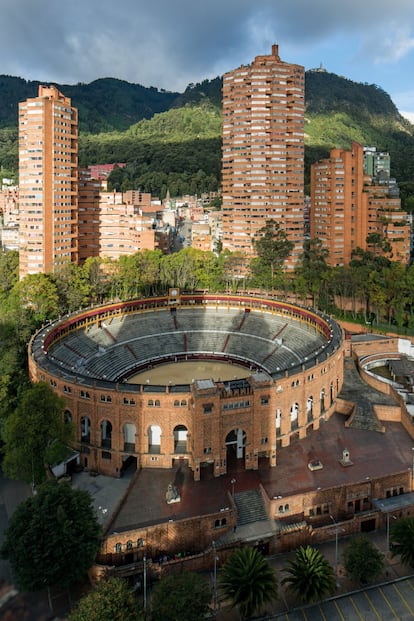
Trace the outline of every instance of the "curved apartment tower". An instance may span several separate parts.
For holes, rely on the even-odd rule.
[[[222,169],[223,207],[223,247],[233,251],[242,251],[249,257],[254,255],[252,240],[269,219],[275,220],[295,245],[286,263],[287,269],[293,269],[303,249],[304,223],[304,67],[284,62],[279,58],[278,45],[273,45],[271,55],[257,56],[249,66],[242,66],[224,75],[223,80],[223,146]]]

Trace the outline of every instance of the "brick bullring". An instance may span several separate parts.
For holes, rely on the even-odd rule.
[[[184,294],[172,289],[167,296],[114,303],[87,309],[67,316],[46,326],[32,338],[29,348],[29,370],[31,381],[46,381],[66,402],[66,418],[73,422],[75,432],[74,447],[81,453],[81,464],[92,471],[119,477],[127,467],[146,468],[170,468],[176,460],[186,460],[197,481],[207,469],[214,476],[226,475],[228,462],[236,458],[243,460],[246,469],[257,470],[259,459],[267,459],[270,466],[276,466],[278,448],[288,446],[294,438],[303,438],[333,414],[335,400],[342,387],[344,344],[341,328],[328,317],[308,308],[262,297],[201,294]],[[180,362],[199,359],[219,361],[247,367],[247,378],[223,381],[203,377],[195,378],[189,383],[180,383],[174,372]],[[171,380],[165,385],[129,383],[131,376],[142,370],[165,364],[171,364]]]

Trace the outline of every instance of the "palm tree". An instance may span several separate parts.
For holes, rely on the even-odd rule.
[[[256,548],[240,548],[231,554],[221,569],[219,577],[219,584],[223,596],[231,600],[233,607],[238,606],[241,618],[246,619],[250,617],[263,606],[277,597],[277,580],[274,572],[268,562]]]
[[[283,570],[289,574],[282,580],[282,584],[288,585],[288,590],[292,591],[303,603],[312,603],[321,599],[334,591],[336,585],[334,571],[332,567],[324,556],[315,548],[308,546],[305,549],[302,545],[295,553],[295,558],[288,563],[288,567]]]
[[[414,568],[414,518],[410,517],[405,517],[397,521],[393,526],[390,533],[390,549],[393,556],[400,555],[402,563]]]

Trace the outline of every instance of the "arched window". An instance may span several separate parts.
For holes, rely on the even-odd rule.
[[[115,546],[115,552],[117,553],[121,553],[122,551],[122,544],[120,543],[116,543]]]
[[[81,432],[81,442],[85,444],[89,444],[90,442],[90,419],[86,416],[82,416],[80,420]]]
[[[180,405],[180,401],[178,400],[174,400],[174,407],[179,407]]]
[[[313,398],[311,395],[307,400],[307,422],[311,422],[313,419]]]
[[[148,430],[148,452],[154,454],[160,454],[161,436],[161,430],[160,426],[156,425],[151,425]]]
[[[130,540],[128,540],[126,544],[126,548],[127,550],[131,550],[133,547],[133,542]]]
[[[277,408],[276,413],[275,426],[276,424],[276,435],[279,436],[280,436],[281,432],[281,409],[279,408]]]
[[[181,400],[181,407],[183,407],[187,405],[187,401],[185,400]]]
[[[69,410],[65,410],[64,415],[64,422],[67,424],[71,424],[72,422],[72,416]]]
[[[298,429],[298,415],[299,407],[298,403],[294,403],[291,408],[290,414],[291,426],[291,430],[295,430]]]
[[[123,426],[124,448],[124,451],[129,452],[135,452],[136,429],[135,425],[131,423],[125,423]]]
[[[156,399],[158,400],[155,400],[155,407],[160,407],[160,400]]]
[[[101,446],[104,448],[111,449],[112,447],[112,443],[111,439],[112,433],[112,426],[111,422],[107,420],[103,420],[101,423]]]

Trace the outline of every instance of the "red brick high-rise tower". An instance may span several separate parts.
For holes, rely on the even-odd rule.
[[[71,106],[71,100],[60,93],[56,87],[39,86],[38,97],[29,99],[19,105],[19,155],[20,233],[19,250],[20,264],[20,278],[33,273],[54,273],[66,262],[78,262],[78,233],[77,229],[78,179],[78,121],[77,110]]]
[[[294,243],[294,248],[286,263],[287,268],[293,269],[303,249],[304,221],[304,67],[284,62],[279,58],[278,45],[273,45],[271,55],[258,56],[250,65],[240,67],[224,75],[223,82],[223,146],[222,169],[223,209],[223,247],[233,251],[242,251],[250,257],[255,255],[252,240],[259,229],[263,227],[269,219],[274,219],[286,233],[288,239]]]

